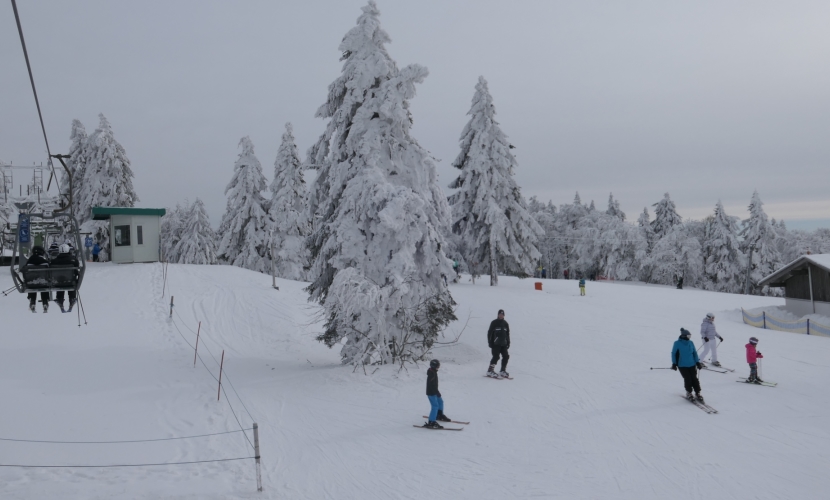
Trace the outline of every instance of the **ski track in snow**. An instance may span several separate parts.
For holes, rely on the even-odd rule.
[[[169,265],[165,296],[161,264],[128,265],[90,264],[82,295],[90,325],[78,328],[75,314],[30,314],[21,295],[0,298],[0,399],[0,437],[75,440],[137,439],[182,436],[239,429],[226,397],[246,429],[253,423],[225,377],[221,401],[216,401],[217,383],[199,362],[194,369],[192,345],[199,320],[203,321],[198,352],[216,377],[219,357],[224,348],[226,373],[260,428],[264,493],[256,493],[254,461],[126,469],[0,469],[0,498],[322,498],[399,499],[448,498],[820,498],[828,485],[830,433],[824,424],[830,405],[824,382],[829,374],[830,339],[755,329],[741,323],[734,309],[777,305],[783,300],[617,283],[588,283],[587,297],[579,297],[576,281],[544,280],[545,292],[533,291],[533,281],[501,277],[499,287],[465,281],[451,286],[460,319],[444,336],[453,339],[471,318],[458,344],[433,349],[442,363],[440,386],[450,418],[472,421],[461,433],[428,433],[411,428],[429,408],[424,392],[426,363],[406,369],[383,367],[371,376],[339,363],[339,353],[316,342],[315,307],[307,302],[303,283],[280,280],[275,291],[268,276],[228,266]],[[189,440],[117,445],[58,445],[0,442],[0,463],[77,464],[168,462],[253,455],[241,433]],[[736,374],[700,373],[704,396],[721,413],[710,416],[679,399],[683,382],[676,372],[648,368],[668,366],[671,346],[682,326],[691,330],[697,346],[700,320],[707,311],[716,312],[718,330],[725,339],[718,354]],[[497,309],[506,309],[512,339],[509,382],[482,378],[490,358],[485,332]],[[751,334],[760,338],[765,355],[764,374],[780,385],[762,392],[733,381],[746,373],[743,345]],[[173,321],[168,320],[170,295],[175,295]],[[0,275],[0,286],[11,286],[7,273]]]

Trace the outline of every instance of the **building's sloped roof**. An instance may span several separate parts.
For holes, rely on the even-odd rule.
[[[782,283],[792,276],[794,271],[798,270],[806,266],[808,262],[813,264],[829,272],[830,272],[830,254],[817,254],[815,255],[804,255],[800,257],[759,281],[759,286],[769,285],[777,283]]]
[[[166,211],[164,208],[159,209],[147,208],[121,207],[93,207],[92,210],[93,220],[108,220],[113,215],[120,215],[157,216],[161,217],[165,215]]]

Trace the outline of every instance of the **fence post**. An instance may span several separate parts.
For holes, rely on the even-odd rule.
[[[808,317],[807,322],[807,335],[810,335],[810,321]]]
[[[257,423],[253,423],[254,444],[255,450],[256,473],[257,483],[257,491],[263,491],[261,480],[261,472],[260,449],[259,442],[258,427]]]
[[[197,331],[197,339],[195,344],[194,357],[194,369],[196,365],[196,364],[198,349],[201,322],[199,320]]]
[[[220,364],[220,368],[219,381],[218,379],[219,385],[217,397],[217,401],[219,401],[221,393],[221,382],[223,365],[224,357],[224,350],[223,350]]]
[[[766,318],[765,311],[763,311],[763,328],[766,329]]]
[[[172,319],[173,310],[174,304],[174,296],[171,296],[170,307],[170,318]]]

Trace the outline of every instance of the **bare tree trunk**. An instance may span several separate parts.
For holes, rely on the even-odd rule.
[[[498,286],[498,269],[496,256],[496,252],[494,247],[491,243],[490,254],[490,286]]]

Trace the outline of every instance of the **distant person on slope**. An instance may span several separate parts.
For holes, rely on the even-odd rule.
[[[101,248],[98,242],[96,241],[92,249],[93,262],[99,262],[99,256],[101,249]]]
[[[691,334],[688,330],[681,328],[681,333],[679,338],[674,343],[672,351],[672,364],[671,369],[676,371],[679,369],[680,373],[683,377],[686,391],[686,398],[691,401],[697,398],[697,401],[704,402],[697,373],[697,369],[702,368],[694,343],[690,340]],[[692,397],[692,390],[696,392],[696,398]]]
[[[581,296],[585,296],[586,295],[586,291],[585,286],[586,288],[586,283],[584,278],[580,278],[579,283],[580,294]]]
[[[700,355],[700,359],[705,361],[711,350],[711,357],[712,365],[717,366],[721,366],[717,359],[717,339],[724,340],[717,332],[715,328],[714,321],[715,317],[713,313],[707,313],[701,325],[701,336],[704,343],[703,351]]]
[[[492,321],[488,330],[488,344],[491,350],[492,358],[488,369],[487,376],[496,378],[501,377],[509,377],[509,373],[505,371],[509,358],[508,350],[510,346],[510,336],[509,325],[504,319],[505,313],[501,308],[498,312],[498,318]],[[502,359],[501,364],[501,370],[497,375],[494,369],[496,364],[501,356]]]
[[[440,361],[434,358],[430,363],[430,367],[427,372],[427,383],[426,394],[430,402],[431,410],[428,418],[428,422],[424,424],[424,427],[435,429],[442,429],[443,427],[437,423],[438,420],[448,422],[452,420],[443,413],[443,401],[440,393],[438,389],[438,371],[440,367]]]
[[[746,382],[759,384],[763,382],[757,375],[757,359],[764,357],[761,352],[756,350],[756,346],[758,342],[758,338],[751,337],[748,344],[745,345],[747,362],[750,368],[750,375]]]

